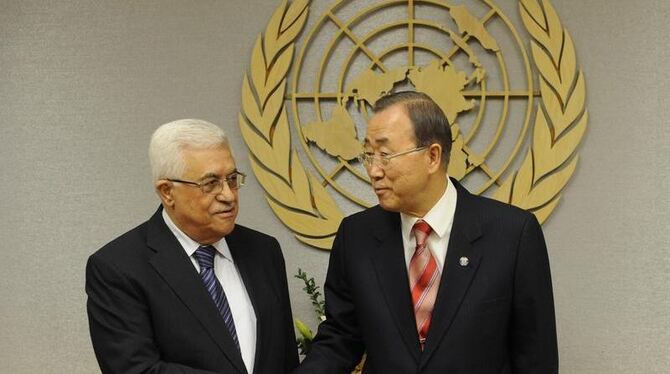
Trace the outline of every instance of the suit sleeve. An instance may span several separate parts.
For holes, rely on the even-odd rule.
[[[289,373],[298,365],[299,361],[297,347],[293,325],[292,313],[288,288],[287,275],[285,263],[279,243],[273,239],[273,243],[276,248],[276,263],[278,278],[278,283],[280,286],[280,301],[285,318],[282,325],[284,341],[285,352],[284,356],[285,360],[283,373]]]
[[[548,255],[546,246],[540,226],[534,215],[530,215],[524,226],[519,241],[514,282],[513,314],[511,339],[513,374],[551,374],[558,373],[558,356],[554,304]]]
[[[90,331],[94,350],[102,373],[106,373],[189,374],[216,374],[209,371],[198,370],[183,365],[161,361],[158,349],[152,338],[153,334],[150,314],[141,294],[126,276],[112,265],[93,255],[89,258],[86,270],[86,292],[88,296],[87,307]]]
[[[346,231],[346,218],[338,230],[330,255],[329,264],[324,290],[326,303],[325,308],[326,320],[320,324],[310,351],[300,367],[295,373],[301,374],[306,373],[333,374],[350,373],[361,358],[364,351],[364,346],[359,331],[351,289],[347,274],[346,257],[347,248]]]

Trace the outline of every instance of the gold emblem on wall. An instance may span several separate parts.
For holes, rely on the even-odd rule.
[[[585,105],[585,83],[583,74],[577,65],[574,44],[549,1],[519,0],[518,7],[521,22],[530,38],[524,41],[512,22],[493,1],[481,1],[457,5],[438,0],[338,1],[326,7],[307,29],[311,3],[305,0],[283,1],[253,47],[249,73],[244,76],[239,124],[244,139],[249,148],[253,172],[266,192],[266,199],[274,213],[302,242],[318,248],[329,249],[341,219],[347,214],[376,204],[376,199],[364,196],[370,190],[368,177],[356,158],[361,151],[361,140],[371,107],[378,98],[394,90],[413,89],[430,95],[442,109],[450,122],[454,141],[448,174],[464,183],[471,191],[530,210],[544,223],[560,201],[561,192],[575,171],[578,159],[576,152],[586,130],[588,115]],[[349,201],[347,213],[336,201],[337,194]],[[292,146],[291,124],[294,129],[293,135],[300,147]]]

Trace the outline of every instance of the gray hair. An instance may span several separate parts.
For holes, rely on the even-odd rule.
[[[195,119],[181,119],[161,125],[152,135],[149,147],[149,156],[153,181],[168,178],[180,178],[186,170],[187,166],[182,155],[182,150],[186,148],[199,149],[208,149],[223,146],[229,146],[227,137],[221,128],[207,121]]]
[[[377,113],[397,104],[401,104],[412,124],[417,143],[416,147],[427,146],[434,143],[440,144],[442,148],[442,164],[445,170],[447,169],[449,160],[452,142],[451,128],[448,120],[439,106],[427,95],[423,93],[414,91],[401,91],[380,98],[375,104],[373,108],[373,112]]]

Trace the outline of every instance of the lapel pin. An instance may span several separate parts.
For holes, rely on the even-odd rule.
[[[469,262],[469,259],[466,257],[461,257],[459,260],[460,265],[463,267],[468,266]]]

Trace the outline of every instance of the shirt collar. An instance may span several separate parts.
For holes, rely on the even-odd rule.
[[[201,245],[201,244],[195,241],[187,235],[180,229],[176,225],[163,208],[162,212],[162,216],[167,226],[175,236],[188,256],[191,257],[194,253]],[[220,254],[227,260],[233,262],[232,255],[224,237],[218,241],[211,244],[216,250]]]
[[[401,227],[403,235],[407,238],[411,237],[414,224],[421,218],[429,224],[435,234],[440,238],[442,238],[449,233],[453,220],[455,211],[457,194],[454,185],[447,176],[447,186],[442,196],[432,208],[428,211],[424,217],[417,217],[400,212],[401,220]]]

